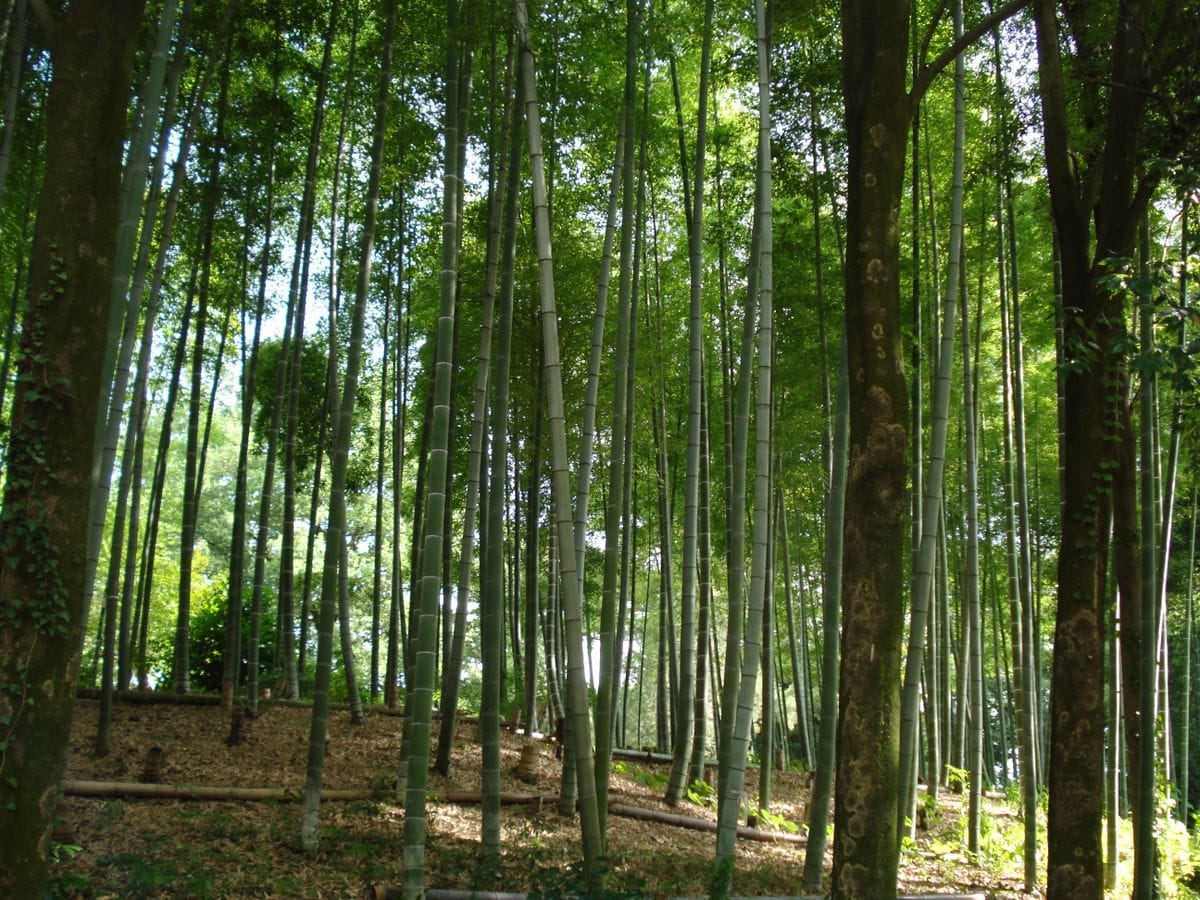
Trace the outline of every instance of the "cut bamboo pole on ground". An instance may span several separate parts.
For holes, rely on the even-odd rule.
[[[613,748],[612,757],[654,764],[670,764],[672,760],[672,755],[650,751],[625,748]],[[711,759],[705,759],[705,767],[715,767],[717,762]]]
[[[196,786],[124,782],[68,780],[63,783],[64,793],[69,796],[108,798],[119,797],[143,799],[163,799],[217,801],[296,801],[302,798],[302,788],[263,788],[212,786]],[[328,789],[321,792],[321,800],[342,801],[395,798],[395,790],[373,789]]]
[[[425,891],[426,900],[524,900],[528,895],[521,893],[507,893],[444,889],[429,889]],[[403,889],[399,887],[366,884],[359,893],[360,900],[399,900],[405,896]]]
[[[221,696],[214,694],[184,694],[148,691],[117,691],[114,695],[115,702],[150,705],[217,706],[221,704]],[[312,705],[311,701],[282,699],[260,698],[259,706],[275,706],[291,708],[311,709]],[[376,705],[365,705],[362,710],[367,714],[376,714],[403,718],[403,711]],[[92,688],[79,688],[76,693],[77,699],[96,700],[100,699],[100,690]],[[329,711],[346,711],[350,709],[349,704],[330,704]],[[464,722],[475,721],[477,717],[459,716],[457,721]],[[436,710],[433,715],[437,719],[440,715]]]
[[[62,784],[66,796],[109,798],[213,801],[296,801],[302,798],[302,788],[266,788],[215,786],[197,786],[108,781],[68,780]],[[608,812],[612,815],[713,833],[718,829],[715,821],[613,802],[608,805]],[[326,789],[321,792],[321,801],[389,800],[395,798],[395,791],[388,789]],[[806,844],[806,837],[795,834],[771,832],[740,825],[737,833],[739,838],[769,843]],[[557,796],[518,792],[502,792],[499,801],[506,805],[530,805],[536,810],[557,803]],[[482,794],[477,791],[449,791],[442,794],[430,794],[429,803],[474,804],[482,802]]]
[[[530,895],[522,893],[504,893],[446,889],[430,889],[425,892],[426,900],[526,900]],[[403,889],[397,887],[367,884],[363,887],[359,894],[360,900],[398,900],[404,896]],[[981,893],[969,894],[938,894],[898,895],[896,900],[986,900],[986,895]],[[826,895],[795,895],[786,897],[732,897],[731,900],[824,900]],[[701,900],[695,897],[674,897],[670,900]]]
[[[607,810],[610,814],[635,819],[714,833],[717,833],[717,821],[631,806],[619,803],[610,803]],[[807,844],[807,838],[803,835],[780,832],[771,832],[745,826],[737,826],[737,834],[739,838],[769,843],[784,843],[802,845]]]
[[[137,782],[66,780],[63,785],[64,793],[69,796],[87,797],[224,801],[295,801],[302,796],[302,788],[266,788],[143,783]],[[388,789],[357,788],[353,789],[324,789],[321,794],[321,800],[342,801],[395,798],[395,790]],[[481,802],[481,794],[477,791],[450,791],[443,794],[431,794],[429,801],[454,804],[472,804]],[[557,798],[531,793],[506,792],[501,794],[501,802],[510,805],[552,803]]]

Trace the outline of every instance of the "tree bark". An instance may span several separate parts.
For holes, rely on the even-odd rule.
[[[89,492],[105,329],[109,309],[122,147],[133,55],[144,7],[143,0],[73,3],[51,36],[53,76],[48,102],[45,171],[30,271],[29,304],[23,323],[22,350],[6,460],[6,484],[0,522],[0,681],[0,711],[8,720],[5,749],[0,752],[0,804],[6,838],[0,849],[0,893],[13,897],[40,895],[48,861],[50,835],[72,715],[84,617]]]
[[[1150,145],[1153,138],[1144,126],[1145,110],[1161,72],[1155,63],[1177,38],[1175,4],[1121,3],[1106,27],[1067,16],[1077,62],[1107,70],[1105,95],[1089,94],[1091,112],[1077,132],[1067,114],[1066,81],[1056,10],[1052,0],[1035,3],[1047,175],[1062,267],[1064,321],[1064,412],[1063,495],[1050,719],[1048,889],[1051,896],[1090,897],[1102,891],[1101,842],[1104,714],[1103,691],[1104,615],[1102,604],[1114,475],[1120,478],[1122,449],[1132,435],[1119,421],[1125,400],[1124,293],[1109,286],[1112,261],[1131,258],[1138,225],[1161,176],[1161,166],[1140,171],[1143,159],[1174,155],[1173,143]],[[1137,844],[1138,897],[1152,889],[1153,841]],[[1195,47],[1184,45],[1178,60],[1194,59]],[[1092,51],[1110,46],[1107,59]],[[1084,91],[1101,90],[1084,79]],[[1136,713],[1146,723],[1147,709]]]
[[[897,866],[898,686],[903,610],[897,599],[904,594],[903,542],[906,500],[907,390],[903,369],[900,319],[898,222],[910,109],[905,90],[907,60],[904,43],[894,38],[908,32],[909,3],[846,2],[843,13],[843,82],[849,154],[849,169],[845,285],[850,427],[843,561],[842,643],[833,883],[834,895],[883,897],[895,895]]]

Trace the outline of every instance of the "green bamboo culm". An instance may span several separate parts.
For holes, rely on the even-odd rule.
[[[679,643],[680,647],[680,677],[675,701],[677,726],[674,736],[672,766],[665,799],[669,805],[678,804],[685,787],[694,727],[694,694],[696,679],[696,602],[698,578],[699,500],[704,331],[702,279],[703,269],[703,228],[708,89],[714,6],[713,0],[707,0],[698,93],[699,103],[689,231],[689,259],[690,263],[687,452],[685,468],[683,574]]]
[[[384,138],[386,132],[391,73],[392,41],[397,13],[397,0],[386,0],[387,9],[371,151],[366,206],[345,373],[334,433],[331,472],[329,523],[326,530],[325,565],[322,578],[318,625],[317,666],[301,827],[301,843],[310,852],[317,849],[321,782],[323,778],[333,647],[333,630],[335,610],[346,569],[346,487],[350,449],[362,356],[366,308],[369,291],[379,202]]]
[[[485,503],[487,510],[484,532],[481,581],[481,654],[483,689],[480,720],[483,766],[482,780],[483,796],[481,843],[485,858],[498,856],[500,839],[500,736],[499,721],[503,648],[502,607],[504,600],[504,520],[510,386],[514,261],[522,154],[520,101],[513,97],[507,165],[500,168],[505,182],[500,260],[503,266],[495,340],[495,386],[491,412],[489,483]]]
[[[721,785],[716,860],[712,893],[727,896],[732,885],[734,849],[741,796],[745,779],[745,768],[760,658],[768,556],[770,503],[772,362],[773,356],[773,255],[770,86],[771,82],[769,7],[766,2],[756,2],[759,101],[758,110],[758,155],[756,212],[759,232],[758,257],[751,262],[758,270],[759,299],[757,396],[755,414],[755,466],[751,576],[743,654],[731,740],[727,752],[727,775]]]
[[[915,778],[920,686],[941,514],[954,356],[955,352],[959,286],[962,281],[962,266],[965,124],[964,68],[961,54],[955,58],[955,107],[951,202],[950,240],[946,288],[943,295],[943,318],[932,409],[932,430],[928,469],[924,482],[921,540],[915,568],[901,710],[898,822],[898,835],[912,834],[913,824],[908,818],[915,796]],[[956,36],[962,33],[961,1],[954,4],[954,21]]]
[[[499,268],[501,222],[508,185],[507,148],[502,141],[491,149],[490,197],[488,207],[488,226],[479,349],[473,395],[472,422],[468,461],[466,506],[460,545],[453,634],[449,655],[443,668],[441,683],[441,717],[435,771],[444,776],[448,774],[455,726],[473,561],[477,515],[481,516],[480,495],[484,469],[484,434],[492,355],[493,323]],[[502,97],[509,98],[512,88],[512,46],[510,41]],[[487,524],[483,522],[478,530],[484,534]]]
[[[88,545],[84,576],[85,592],[85,622],[89,612],[107,512],[111,478],[125,405],[128,376],[139,316],[136,296],[129,291],[139,217],[149,176],[150,153],[162,103],[168,53],[178,11],[178,0],[165,0],[160,17],[129,156],[126,162],[118,204],[118,220],[111,286],[107,338],[101,370],[100,391],[93,449],[93,470],[89,501]]]
[[[582,599],[577,572],[566,443],[566,433],[549,215],[533,52],[525,0],[516,0],[515,11],[520,50],[521,73],[533,191],[533,206],[541,308],[541,317],[552,462],[551,490],[558,556],[567,660],[567,709],[577,773],[593,772],[592,732],[584,673]],[[594,779],[578,777],[579,808],[585,877],[589,894],[601,890],[604,856]]]
[[[442,265],[427,469],[428,492],[424,506],[424,534],[420,557],[420,578],[414,629],[408,714],[402,755],[405,759],[404,896],[414,898],[423,896],[426,825],[426,798],[437,641],[438,599],[440,590],[444,516],[447,497],[452,365],[457,284],[456,257],[458,230],[457,138],[459,79],[457,0],[448,0],[443,162],[444,166],[442,208]]]
[[[605,835],[618,659],[617,606],[623,594],[618,594],[623,548],[623,525],[628,513],[623,504],[626,475],[625,447],[633,395],[629,390],[631,309],[633,301],[634,241],[636,227],[634,177],[637,54],[641,15],[640,0],[627,0],[626,52],[624,91],[622,111],[621,207],[621,238],[619,271],[617,328],[613,358],[613,396],[610,452],[605,511],[605,544],[599,630],[600,658],[595,706],[596,743],[594,766],[600,834]]]

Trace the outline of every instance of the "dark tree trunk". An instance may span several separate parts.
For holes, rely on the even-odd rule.
[[[931,62],[920,61],[908,91],[906,34],[909,26],[909,1],[845,0],[842,20],[843,78],[848,154],[845,290],[850,425],[843,554],[841,683],[838,725],[833,893],[837,896],[894,897],[899,852],[896,828],[900,643],[903,629],[905,514],[907,502],[905,457],[908,438],[908,393],[903,364],[899,271],[899,218],[909,129],[913,108],[936,75],[980,35],[1025,4],[1012,0],[976,22]]]
[[[1163,73],[1149,62],[1173,51],[1180,30],[1174,27],[1176,4],[1120,3],[1110,26],[1068,17],[1075,57],[1067,62],[1104,74],[1107,93],[1087,95],[1093,113],[1075,134],[1067,114],[1066,81],[1055,4],[1050,0],[1035,3],[1047,172],[1062,269],[1062,306],[1066,311],[1063,339],[1065,377],[1063,479],[1057,610],[1050,709],[1048,889],[1050,896],[1091,897],[1102,892],[1101,842],[1104,716],[1104,581],[1115,478],[1129,479],[1121,464],[1122,445],[1132,439],[1131,429],[1121,426],[1126,390],[1124,336],[1125,295],[1105,286],[1111,260],[1131,258],[1138,224],[1161,176],[1160,166],[1141,173],[1144,159],[1176,155],[1175,139],[1152,147],[1143,123],[1146,104]],[[1153,847],[1137,841],[1139,897],[1154,889],[1141,878],[1152,871]],[[1194,59],[1194,47],[1184,45],[1178,60]],[[1130,540],[1127,521],[1117,540]],[[1083,90],[1100,91],[1087,78]],[[1125,697],[1136,714],[1137,697]],[[1153,752],[1143,741],[1142,753]]]
[[[0,850],[0,894],[15,897],[40,896],[47,866],[51,829],[72,715],[84,612],[88,501],[99,382],[109,306],[122,147],[133,54],[145,0],[73,3],[51,37],[53,76],[48,102],[45,171],[30,271],[29,304],[23,323],[22,352],[9,437],[6,486],[0,524],[0,684],[0,712],[13,719],[6,729],[7,748],[0,760],[0,806],[7,807]]]
[[[904,566],[908,400],[901,343],[898,222],[911,109],[905,90],[907,58],[905,42],[896,38],[908,33],[908,3],[846,2],[843,8],[843,80],[849,153],[849,170],[845,284],[850,413],[849,474],[845,504],[842,659],[838,734],[833,891],[836,896],[884,897],[895,894],[897,861],[898,680],[905,586]]]

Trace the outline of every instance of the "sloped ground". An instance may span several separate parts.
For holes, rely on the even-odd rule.
[[[311,856],[299,848],[300,805],[295,802],[128,800],[69,797],[63,802],[60,859],[52,874],[58,894],[81,897],[354,897],[367,885],[401,884],[403,807],[390,801],[327,802],[321,810],[321,851]],[[307,709],[272,705],[250,723],[240,746],[226,747],[230,720],[217,707],[116,704],[111,754],[97,759],[91,752],[99,705],[82,699],[77,709],[67,773],[68,779],[139,781],[148,749],[162,748],[160,783],[178,785],[303,788],[310,717]],[[579,859],[578,821],[557,815],[552,806],[503,808],[503,857],[497,872],[487,872],[478,865],[479,807],[434,801],[429,806],[426,883],[431,887],[562,894],[578,883],[571,866]],[[982,891],[1001,898],[1019,890],[1020,823],[1004,805],[989,802],[984,867],[966,858],[959,841],[963,817],[958,797],[945,795],[927,830],[902,861],[903,891]],[[704,895],[716,841],[713,834],[609,815],[609,889],[629,896]],[[334,712],[329,727],[325,788],[386,788],[394,781],[403,723],[397,716],[369,715],[364,726],[350,726],[346,712]],[[799,893],[804,846],[739,841],[734,890],[741,895],[779,896]],[[620,760],[613,768],[611,800],[660,811],[666,766]],[[450,778],[430,777],[432,797],[479,788],[479,754],[473,722],[459,722]],[[549,744],[541,744],[535,787],[514,778],[523,738],[504,732],[502,750],[503,790],[557,794],[560,766]],[[775,773],[773,813],[796,824],[805,822],[808,778],[800,773]],[[685,799],[674,812],[715,820],[714,806]]]

